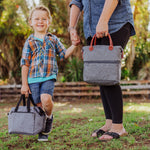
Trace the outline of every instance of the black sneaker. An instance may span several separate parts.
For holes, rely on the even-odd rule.
[[[52,128],[53,118],[53,114],[51,118],[47,118],[46,120],[46,124],[45,129],[46,130],[42,131],[42,134],[47,135],[51,132]]]
[[[48,135],[45,135],[41,133],[39,133],[38,141],[41,142],[48,141]]]

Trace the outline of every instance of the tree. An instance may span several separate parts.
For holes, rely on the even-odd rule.
[[[134,11],[133,14],[135,26],[136,34],[136,36],[132,37],[128,45],[128,56],[126,60],[126,66],[129,71],[131,74],[131,78],[133,77],[137,78],[137,75],[140,69],[144,67],[145,64],[149,61],[150,57],[150,49],[149,45],[150,45],[148,40],[149,36],[148,26],[149,22],[149,11],[148,9],[149,5],[149,1],[147,0],[132,0],[131,3]]]
[[[0,18],[0,67],[0,76],[3,78],[8,78],[10,83],[16,83],[20,82],[20,61],[22,49],[25,39],[27,35],[30,31],[29,27],[27,26],[26,19],[26,13],[28,13],[24,11],[24,14],[21,8],[27,8],[27,6],[26,1],[16,0],[4,0],[0,3],[2,8],[2,10]]]

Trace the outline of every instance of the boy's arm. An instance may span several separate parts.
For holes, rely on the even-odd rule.
[[[28,79],[27,81],[28,75],[29,67],[25,65],[23,65],[22,68],[22,81],[21,94],[25,94],[26,97],[28,97],[28,94],[31,93],[28,83]]]
[[[78,46],[72,45],[66,50],[65,54],[65,58],[68,58],[71,54],[72,56],[72,54],[77,47]]]

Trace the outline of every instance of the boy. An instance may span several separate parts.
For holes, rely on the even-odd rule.
[[[43,6],[38,6],[33,9],[30,14],[29,19],[29,23],[32,28],[33,28],[34,32],[34,33],[30,35],[26,41],[23,49],[21,61],[22,73],[22,83],[21,94],[25,94],[26,98],[30,92],[31,94],[32,92],[32,96],[35,103],[45,111],[47,117],[45,130],[41,133],[39,133],[38,141],[48,141],[48,135],[52,129],[53,115],[52,116],[53,104],[52,97],[54,89],[54,82],[56,81],[57,71],[58,73],[58,68],[56,60],[56,55],[58,54],[60,58],[60,60],[63,60],[68,57],[72,54],[76,47],[75,45],[70,46],[67,50],[66,50],[62,44],[55,35],[48,33],[47,32],[51,22],[52,21],[49,9]]]

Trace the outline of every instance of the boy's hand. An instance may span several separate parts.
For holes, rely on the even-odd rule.
[[[77,33],[76,29],[72,29],[71,31],[70,29],[70,37],[72,42],[73,43],[71,44],[76,46],[80,44],[80,39]]]
[[[27,97],[28,97],[30,92],[31,95],[31,93],[30,89],[28,85],[22,85],[21,90],[21,94],[24,94],[26,98]]]

